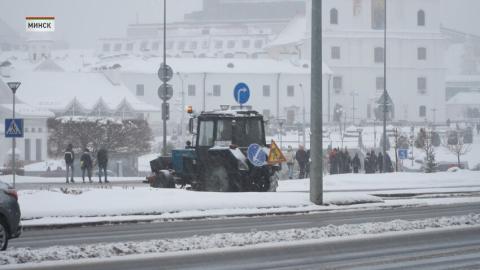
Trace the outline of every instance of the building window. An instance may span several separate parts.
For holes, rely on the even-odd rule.
[[[221,49],[223,46],[223,42],[222,40],[218,40],[216,41],[215,42],[215,49]]]
[[[132,51],[133,49],[133,43],[127,43],[126,48],[127,51]]]
[[[384,77],[376,77],[376,90],[384,90]]]
[[[103,46],[102,50],[105,52],[109,52],[110,50],[110,44],[108,43],[104,43]]]
[[[262,48],[263,44],[263,41],[261,40],[255,40],[254,47],[258,49]]]
[[[231,49],[235,47],[235,41],[233,40],[229,40],[227,43],[227,48]]]
[[[194,85],[188,85],[188,96],[195,96],[196,94],[196,86]]]
[[[213,96],[221,96],[221,86],[219,85],[213,85]]]
[[[38,132],[41,133],[43,132],[43,129],[42,128],[38,128]]]
[[[421,94],[425,94],[427,91],[427,81],[426,77],[420,77],[418,78],[417,79],[417,88],[419,93]]]
[[[142,84],[137,84],[136,87],[136,96],[144,96],[144,85]]]
[[[263,96],[265,97],[269,97],[270,95],[270,85],[263,85]]]
[[[155,41],[152,45],[152,50],[158,51],[159,49],[159,47],[160,45],[158,41],[156,43]]]
[[[374,62],[377,63],[383,63],[384,61],[384,51],[383,47],[378,47],[374,48]]]
[[[36,139],[36,161],[41,161],[42,159],[42,140],[40,139]]]
[[[334,8],[333,7],[330,11],[330,24],[332,24],[333,26],[333,24],[337,25],[338,23],[338,10]]]
[[[295,93],[294,89],[295,90],[293,85],[288,85],[287,88],[287,96],[292,97],[293,97]]]
[[[114,51],[118,51],[117,52],[121,50],[122,46],[122,44],[120,43],[116,43],[114,46]]]
[[[342,91],[342,86],[343,82],[342,77],[336,76],[334,76],[333,79],[333,88],[336,93],[338,93]]]
[[[24,152],[25,159],[26,161],[30,161],[31,159],[31,143],[30,139],[25,139],[25,144],[24,146],[25,150],[24,148],[25,154]]]
[[[385,0],[372,0],[371,4],[372,12],[372,29],[379,30],[384,29],[385,27]]]
[[[209,42],[205,40],[204,42],[203,40],[202,47],[204,49],[208,49],[209,47]]]
[[[37,132],[36,131],[36,130],[33,126],[31,129],[32,134],[33,133]]]
[[[419,10],[417,13],[417,25],[420,26],[425,26],[425,12],[423,10]]]
[[[147,41],[143,41],[140,46],[140,50],[144,51],[147,50],[148,42]]]
[[[208,28],[204,28],[206,29],[202,29],[202,35],[209,35],[210,33],[210,29]]]
[[[418,47],[420,48],[417,48],[417,59],[420,60],[426,60],[427,56],[427,52],[426,48],[422,47]]]
[[[196,50],[197,48],[197,43],[198,45],[197,41],[192,41],[190,44],[189,48],[191,49],[189,50]]]
[[[331,59],[340,59],[341,56],[340,51],[340,47],[336,46],[332,47],[331,48]]]
[[[426,106],[423,105],[419,107],[419,117],[426,117]]]
[[[243,40],[242,43],[242,48],[249,48],[250,46],[250,40]]]
[[[184,50],[186,45],[186,42],[184,41],[180,41],[177,46],[177,49],[180,50]]]

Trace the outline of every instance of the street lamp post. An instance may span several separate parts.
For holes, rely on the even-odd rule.
[[[299,87],[301,88],[302,94],[302,130],[303,138],[302,143],[303,141],[303,146],[306,147],[306,134],[305,130],[306,126],[306,120],[305,103],[305,97],[303,85],[300,82]]]
[[[355,109],[356,111],[355,104],[355,97],[359,95],[357,91],[353,91],[349,94],[352,96],[352,123],[354,126],[355,122]]]
[[[13,188],[15,188],[16,165],[16,156],[15,158],[16,152],[15,150],[16,146],[16,139],[14,136],[12,139],[12,166]],[[16,92],[21,83],[19,82],[8,82],[7,85],[8,85],[12,92],[13,99],[12,118],[14,122],[15,120],[15,98]]]

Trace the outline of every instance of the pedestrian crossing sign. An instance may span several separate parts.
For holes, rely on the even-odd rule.
[[[277,145],[273,139],[271,142],[269,155],[267,160],[268,164],[274,164],[279,163],[286,162],[286,159],[281,150]]]
[[[23,119],[5,119],[5,138],[23,138],[24,134],[23,129]]]

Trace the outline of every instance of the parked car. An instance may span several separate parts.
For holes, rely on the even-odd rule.
[[[22,228],[20,224],[20,219],[21,215],[20,208],[18,202],[18,198],[17,191],[9,185],[5,183],[0,181],[0,250],[5,250],[7,247],[9,239],[16,238],[20,236]]]

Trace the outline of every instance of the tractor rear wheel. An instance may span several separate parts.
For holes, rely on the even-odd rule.
[[[230,188],[230,184],[228,175],[227,170],[222,166],[220,166],[215,168],[207,170],[205,174],[205,187],[206,191],[221,192],[227,192],[231,191]]]

